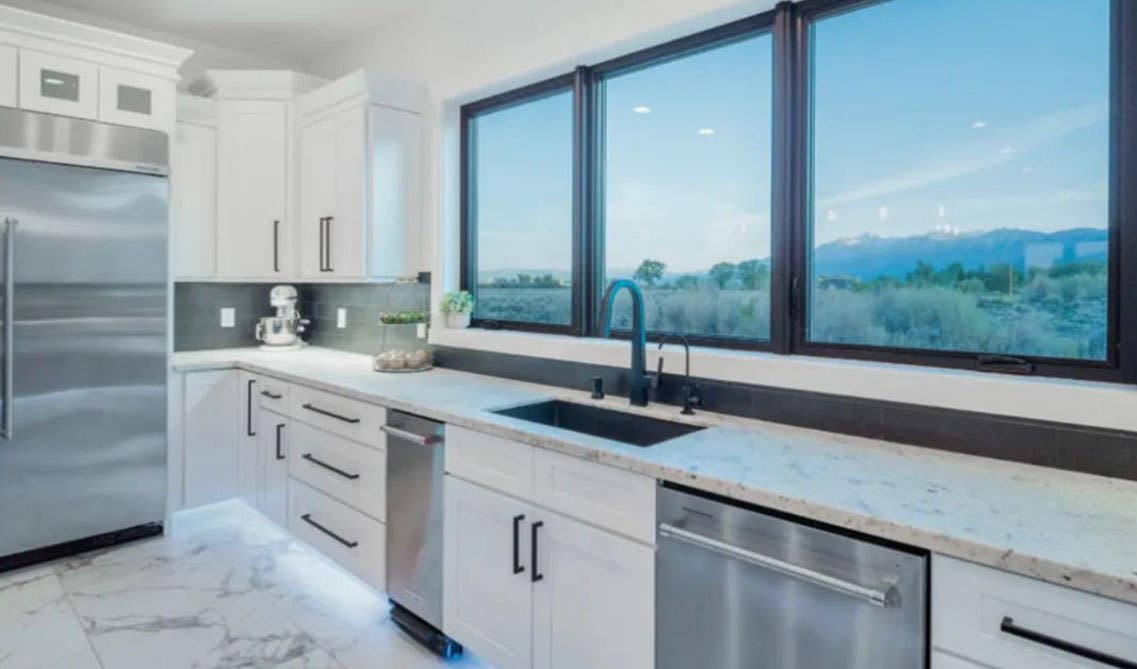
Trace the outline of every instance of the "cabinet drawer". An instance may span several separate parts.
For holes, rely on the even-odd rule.
[[[656,530],[656,483],[652,478],[555,452],[538,448],[533,450],[534,466],[534,500],[537,504],[654,546]]]
[[[22,48],[19,53],[19,102],[21,107],[29,110],[81,118],[96,119],[98,115],[98,66],[92,63]]]
[[[175,87],[173,83],[153,76],[102,66],[99,70],[99,120],[104,122],[167,131],[173,123],[175,115]]]
[[[381,521],[385,521],[386,457],[385,450],[368,447],[301,423],[295,422],[290,437],[290,450],[289,471],[292,476],[329,495]]]
[[[289,485],[290,496],[288,528],[293,534],[378,589],[385,590],[385,525],[343,504],[293,478]]]
[[[376,447],[383,447],[385,442],[381,427],[385,423],[386,411],[381,407],[301,385],[292,385],[288,394],[291,417],[325,430]]]
[[[1137,662],[1137,607],[1112,600],[943,556],[935,555],[933,561],[933,613],[932,642],[935,647],[997,669],[1031,669],[1044,666],[1057,669],[1093,666],[1101,666],[1076,653],[1057,649],[1054,643],[1023,638],[1023,634],[1043,635],[1058,642],[1102,653],[1131,662]]]
[[[17,79],[18,75],[17,54],[17,48],[5,45],[0,45],[0,106],[15,107],[17,103]]]
[[[938,650],[933,650],[931,658],[931,669],[987,669],[981,665],[976,664],[958,657]]]
[[[459,427],[448,425],[446,429],[445,466],[447,472],[459,477],[526,500],[531,500],[533,495],[533,447],[520,443]]]
[[[289,413],[289,405],[288,400],[290,388],[290,384],[274,378],[260,375],[257,379],[257,399],[260,407],[283,413]]]

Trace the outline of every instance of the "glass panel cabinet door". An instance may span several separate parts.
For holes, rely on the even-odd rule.
[[[174,84],[161,78],[108,67],[99,67],[99,120],[110,123],[168,131],[173,122],[175,113],[175,89]]]
[[[19,55],[19,101],[21,107],[28,110],[75,117],[94,119],[98,116],[98,68],[96,64],[56,55],[21,48]]]

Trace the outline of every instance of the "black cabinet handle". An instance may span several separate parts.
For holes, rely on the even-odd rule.
[[[520,563],[520,549],[519,542],[520,524],[525,518],[524,514],[520,514],[513,517],[512,526],[512,569],[514,574],[518,574],[524,572],[525,568]]]
[[[1003,617],[1000,627],[1001,632],[1106,665],[1123,669],[1137,669],[1137,663],[1110,655],[1099,651],[1081,646],[1025,628],[1017,626],[1011,617]]]
[[[331,224],[335,218],[331,216],[325,217],[324,232],[325,239],[324,244],[324,261],[325,271],[330,272],[335,272],[331,262]]]
[[[350,418],[316,407],[309,403],[302,404],[302,408],[311,411],[349,423],[356,424],[360,423],[362,419],[356,418]]]
[[[281,394],[275,394],[267,390],[263,390],[260,394],[265,397],[272,399],[280,399],[284,396]]]
[[[531,582],[535,583],[542,580],[544,575],[539,572],[538,563],[538,532],[539,528],[543,527],[543,521],[539,521],[531,525],[531,563],[532,567]]]
[[[274,272],[280,272],[279,263],[279,234],[280,220],[273,220],[273,264]]]
[[[347,547],[352,548],[358,546],[358,542],[354,541],[348,541],[317,522],[312,520],[310,514],[302,514],[300,518],[320,531]]]
[[[275,456],[277,460],[284,460],[285,458],[282,452],[282,431],[287,424],[281,423],[276,426],[276,433]]]
[[[252,400],[253,392],[253,386],[256,382],[256,379],[252,379],[247,382],[247,436],[256,436],[256,433],[253,427],[253,404]]]
[[[345,478],[352,480],[359,479],[361,474],[352,474],[320,460],[314,457],[309,453],[305,453],[301,457],[309,462],[333,472]]]
[[[326,259],[326,226],[327,218],[322,216],[319,220],[318,242],[319,268],[320,272],[327,272]]]

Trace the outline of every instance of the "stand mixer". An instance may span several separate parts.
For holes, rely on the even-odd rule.
[[[255,338],[262,343],[260,350],[283,351],[291,351],[303,348],[306,344],[299,336],[311,321],[301,318],[296,308],[298,293],[295,287],[290,285],[277,285],[270,290],[270,305],[276,309],[276,316],[261,317],[256,325]]]

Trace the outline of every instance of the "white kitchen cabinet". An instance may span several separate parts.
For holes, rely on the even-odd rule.
[[[444,631],[499,669],[522,669],[532,666],[532,627],[533,597],[529,566],[529,521],[533,521],[533,508],[530,504],[447,475],[445,479],[444,554]]]
[[[288,214],[289,182],[288,158],[289,144],[289,103],[277,100],[219,100],[218,105],[217,190],[217,274],[220,278],[243,279],[267,279],[288,277],[292,269]]]
[[[454,425],[447,425],[445,429],[445,471],[456,476],[529,501],[534,496],[534,448],[493,435],[490,435]]]
[[[11,46],[0,44],[0,106],[13,107],[17,105],[18,78],[17,49]]]
[[[623,669],[651,669],[654,665],[655,590],[654,569],[654,551],[651,547],[598,529],[559,514],[538,509],[535,513],[541,523],[536,534],[538,562],[530,567],[540,574],[540,580],[533,584],[533,667],[537,669],[574,669],[580,667],[619,667]]]
[[[240,423],[237,436],[239,453],[238,484],[238,497],[251,506],[259,508],[262,474],[258,430],[260,425],[258,397],[262,384],[259,376],[242,370],[239,381],[240,405]]]
[[[300,218],[299,227],[302,275],[311,278],[362,278],[365,274],[364,231],[362,221],[367,201],[364,189],[366,180],[365,150],[367,145],[364,109],[353,107],[302,126],[300,133]]]
[[[340,564],[377,589],[384,590],[386,586],[386,542],[385,525],[329,496],[294,479],[289,486],[289,515],[288,528],[295,536],[304,541],[324,555]]]
[[[1059,669],[1107,665],[1093,662],[1072,647],[1100,653],[1131,663],[1137,663],[1137,606],[944,556],[934,554],[932,565],[932,643],[936,649],[993,669],[1033,669],[1040,667]],[[933,667],[967,666],[961,662],[954,665],[945,658],[938,658]]]
[[[425,267],[422,250],[421,212],[422,120],[411,86],[378,81],[358,71],[299,99],[300,218],[298,225],[302,276],[316,280],[352,278],[395,279],[414,276]]]
[[[288,525],[288,492],[289,424],[289,418],[263,409],[259,411],[257,434],[261,478],[258,498],[258,508],[273,521],[283,526]]]
[[[99,111],[98,86],[99,67],[96,63],[24,48],[19,50],[19,101],[21,108],[46,113],[97,120]]]
[[[235,370],[188,372],[183,377],[183,419],[182,423],[183,465],[183,508],[190,508],[228,499],[237,496],[239,463],[237,438],[239,417],[239,389],[240,373]]]
[[[99,73],[98,119],[103,122],[165,131],[175,121],[176,91],[164,78],[101,65]]]
[[[176,279],[212,278],[216,273],[217,230],[217,131],[216,126],[193,122],[178,122],[176,126],[170,178],[171,193],[170,200],[174,273]],[[213,104],[203,98],[203,104]]]

